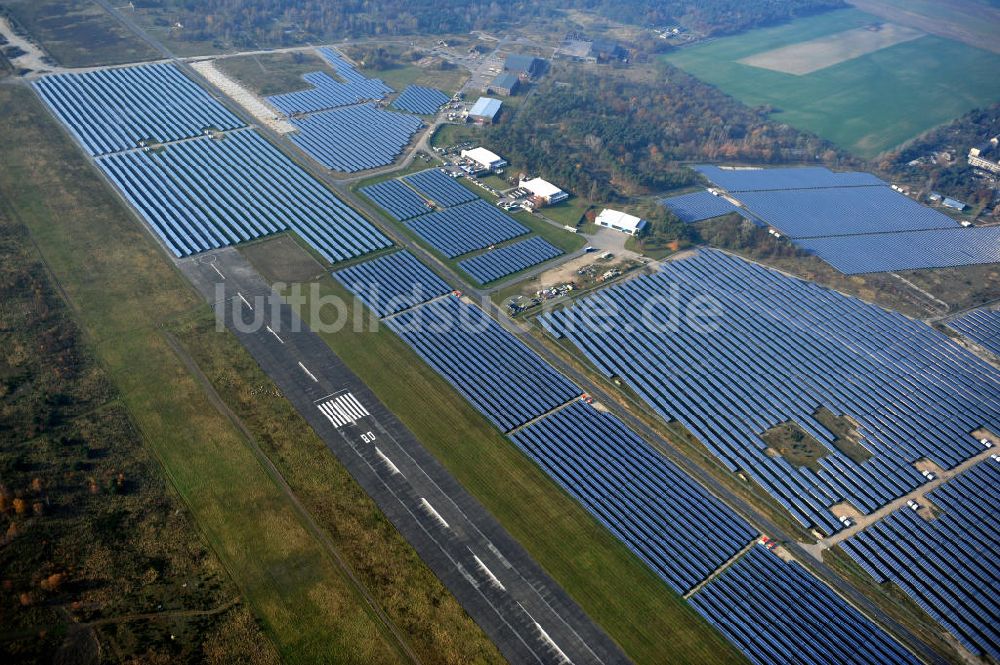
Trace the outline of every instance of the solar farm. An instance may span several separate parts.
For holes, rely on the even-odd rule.
[[[1000,310],[977,310],[961,316],[949,322],[948,326],[994,354],[1000,357]]]
[[[741,204],[742,208],[734,206],[723,197],[704,192],[682,195],[660,201],[683,221],[693,223],[732,212],[738,212],[752,221],[761,220],[845,274],[953,267],[1000,262],[1000,229],[993,227],[965,228],[948,216],[920,204],[890,188],[885,182],[870,174],[858,172],[836,173],[822,167],[761,169],[730,169],[704,165],[694,168]]]
[[[447,175],[436,169],[430,169],[406,176],[402,179],[426,198],[441,207],[451,207],[477,200],[477,196],[472,192]]]
[[[867,665],[875,663],[916,665],[919,661],[888,635],[796,563],[786,563],[762,546],[757,545],[692,597],[691,601],[701,614],[735,644],[757,665],[769,665],[776,662],[821,665],[848,663]]]
[[[433,208],[429,202],[399,180],[386,180],[359,190],[390,215],[395,221],[402,221],[431,212]]]
[[[541,238],[535,236],[475,256],[461,261],[457,265],[482,284],[486,284],[542,263],[562,255],[563,251]]]
[[[451,292],[451,287],[408,252],[403,250],[334,272],[332,276],[359,298],[381,318],[397,313]]]
[[[1000,659],[1000,578],[995,564],[1000,553],[1000,522],[994,508],[997,489],[1000,485],[1000,461],[988,459],[927,494],[926,498],[937,511],[935,518],[929,521],[906,506],[840,544],[843,549],[878,582],[893,581],[918,605],[952,633],[970,651]]]
[[[611,287],[539,318],[550,333],[570,339],[605,376],[622,378],[660,417],[681,422],[731,471],[743,473],[761,485],[802,524],[832,534],[843,527],[830,508],[844,500],[867,514],[926,482],[913,463],[926,457],[948,470],[983,450],[971,433],[981,427],[1000,430],[1000,372],[928,326],[839,293],[712,250],[703,250],[693,257],[664,264],[660,272]],[[824,449],[816,468],[795,465],[770,451],[762,435],[788,421],[796,423]],[[838,448],[837,437],[815,418],[821,407],[856,422],[861,445],[869,457],[860,463]],[[720,315],[713,320],[685,319],[679,315],[702,302],[714,302]],[[613,343],[607,334],[610,326],[628,336],[629,344]]]
[[[351,259],[392,244],[384,235],[252,130],[241,128],[243,124],[172,65],[154,65],[42,78],[35,84],[41,96],[94,157],[96,163],[175,256],[182,257],[293,229],[330,263]],[[120,99],[132,112],[107,114],[104,99]],[[190,111],[178,111],[178,104],[190,104]],[[67,97],[65,91],[79,91],[77,97]],[[136,112],[133,98],[142,100]]]
[[[408,85],[392,103],[392,107],[406,112],[424,115],[431,115],[435,113],[446,103],[450,100],[449,96],[437,89],[413,85]]]
[[[411,114],[388,111],[371,102],[383,100],[394,90],[379,79],[368,79],[337,51],[328,46],[316,50],[334,70],[340,81],[323,72],[306,73],[302,78],[312,87],[306,90],[267,97],[267,102],[285,116],[297,130],[290,139],[308,155],[328,169],[345,173],[351,173],[390,165],[397,159],[423,124],[421,119]],[[405,105],[396,107],[406,110],[407,100],[412,108],[423,108],[437,98],[431,93],[436,92],[447,101],[449,97],[435,90],[419,89],[400,95]]]
[[[359,104],[291,118],[291,123],[299,130],[291,135],[291,140],[305,152],[328,169],[350,173],[392,164],[403,151],[423,123],[415,116],[382,110],[371,104]]]
[[[483,200],[478,200],[425,215],[406,222],[406,226],[440,253],[450,259],[528,234],[530,230],[519,222]]]

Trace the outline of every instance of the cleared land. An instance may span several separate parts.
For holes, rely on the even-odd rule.
[[[129,32],[95,3],[85,0],[5,0],[2,7],[63,66],[76,67],[116,64],[156,59],[159,55]]]
[[[955,39],[976,47],[987,49],[1000,54],[1000,42],[996,37],[997,27],[1000,23],[1000,8],[995,1],[987,0],[851,0],[851,4],[859,9],[895,22],[946,38]]]
[[[790,74],[802,75],[823,69],[891,46],[918,38],[924,35],[921,31],[893,24],[882,24],[853,29],[801,43],[767,51],[744,58],[738,61],[742,64]]]
[[[287,662],[320,662],[335,652],[341,662],[398,662],[403,659],[396,645],[325,549],[306,526],[290,500],[262,466],[245,436],[211,398],[163,330],[190,316],[200,316],[207,309],[138,222],[118,202],[74,146],[28,90],[8,86],[0,91],[0,106],[10,111],[0,116],[0,151],[5,159],[0,175],[0,192],[29,231],[75,313],[97,358],[106,368],[136,426],[197,523],[203,539],[214,550]]]
[[[709,627],[680,597],[670,591],[654,574],[525,457],[395,335],[384,326],[375,332],[341,331],[322,335],[329,345],[469,491],[486,506],[535,559],[628,654],[639,663],[662,663],[665,645],[669,645],[672,663],[743,662],[742,656]],[[320,296],[336,295],[353,308],[349,294],[328,276],[320,280]]]
[[[309,89],[311,85],[301,78],[303,74],[319,71],[335,76],[334,71],[325,60],[314,53],[306,51],[293,51],[221,58],[215,61],[216,68],[230,78],[237,81],[254,93],[261,96],[267,96]]]
[[[874,157],[974,108],[1000,100],[1000,55],[932,35],[900,43],[808,74],[796,75],[750,66],[739,61],[749,57],[877,23],[879,18],[853,9],[824,14],[713,41],[665,56],[667,61],[716,86],[749,105],[771,107],[774,118],[822,136],[866,158]]]

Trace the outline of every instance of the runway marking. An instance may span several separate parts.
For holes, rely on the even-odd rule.
[[[567,655],[549,635],[539,623],[535,620],[535,624],[542,638],[559,657],[562,663],[572,664],[572,662]]]
[[[375,451],[379,458],[383,461],[393,474],[402,475],[405,479],[405,474],[403,474],[397,466],[392,462],[390,458],[383,453],[378,447],[375,447]]]
[[[315,382],[318,382],[318,379],[303,365],[301,361],[297,363],[303,371]]]
[[[420,501],[426,512],[444,527],[450,529],[450,525],[430,503],[426,498],[421,497]]]
[[[317,405],[320,410],[335,427],[339,428],[354,423],[370,414],[367,410],[349,391],[333,399],[328,400]]]
[[[490,579],[492,584],[505,592],[506,589],[499,579],[485,564],[477,555],[473,554],[473,557],[481,571]]]
[[[253,308],[249,301],[239,292],[237,294],[241,301],[253,312]]]
[[[284,344],[284,342],[278,334],[268,325],[266,325],[266,330],[276,338],[280,343]]]
[[[217,267],[214,262],[209,263],[209,264],[216,273],[224,280],[226,279],[222,272]]]

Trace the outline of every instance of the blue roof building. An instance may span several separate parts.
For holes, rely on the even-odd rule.
[[[468,115],[473,121],[481,123],[493,123],[501,108],[502,102],[497,99],[486,97],[480,97],[471,108]]]

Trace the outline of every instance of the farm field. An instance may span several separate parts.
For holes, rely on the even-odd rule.
[[[287,662],[315,662],[333,651],[342,654],[345,662],[397,662],[401,655],[332,560],[302,522],[291,503],[262,466],[234,424],[222,414],[182,358],[163,328],[207,308],[160,252],[145,230],[112,196],[59,127],[26,89],[8,88],[0,92],[0,107],[14,110],[0,117],[0,146],[6,165],[0,173],[0,189],[14,212],[29,229],[50,270],[71,305],[95,353],[122,394],[122,400],[147,444],[198,524],[202,538],[214,550]]]
[[[1000,45],[996,38],[995,27],[1000,19],[1000,6],[993,0],[851,0],[851,4],[859,9],[896,22],[947,38],[953,38],[968,44],[1000,53]]]
[[[760,58],[767,52],[883,22],[881,18],[852,9],[796,20],[791,23],[716,40],[665,56],[666,61],[714,85],[751,106],[773,106],[774,118],[821,136],[867,159],[896,147],[934,127],[979,106],[1000,100],[1000,80],[994,75],[1000,68],[1000,55],[934,35],[922,36],[800,75],[786,73],[740,63],[747,58]]]

